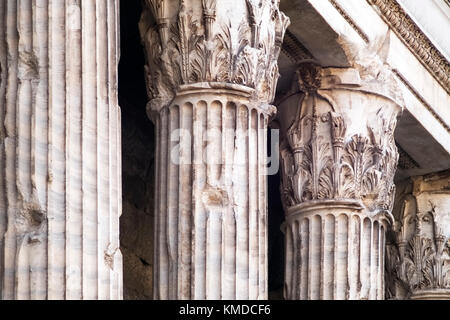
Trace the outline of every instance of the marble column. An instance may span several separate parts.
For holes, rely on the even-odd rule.
[[[395,189],[393,182],[398,155],[394,139],[394,131],[402,97],[396,97],[395,84],[383,78],[365,78],[357,68],[322,68],[313,63],[304,63],[299,67],[294,91],[278,102],[283,139],[280,147],[282,170],[281,192],[286,218],[284,226],[286,254],[285,259],[285,282],[284,295],[286,299],[384,299],[384,264],[385,232],[392,219],[391,211]]]
[[[119,248],[119,217],[121,209],[120,110],[117,101],[118,27],[118,1],[96,0],[1,0],[0,5],[0,260],[0,298],[6,299],[121,299],[122,266]]]
[[[155,242],[154,299],[267,299],[267,251],[266,130],[269,119],[276,109],[269,104],[273,99],[278,77],[277,61],[288,20],[279,10],[277,1],[227,0],[182,1],[176,0],[149,0],[141,18],[140,28],[146,55],[146,76],[149,99],[148,114],[156,124],[157,138],[157,151],[155,203]]]
[[[394,228],[390,229],[390,236],[387,241],[386,290],[388,299],[416,299],[435,300],[439,299],[446,300],[450,299],[450,170],[447,171],[414,177],[398,183],[394,212],[396,222]]]

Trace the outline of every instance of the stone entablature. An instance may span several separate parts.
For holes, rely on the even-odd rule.
[[[377,9],[383,19],[417,58],[441,85],[443,89],[447,91],[447,94],[450,94],[450,64],[444,56],[433,44],[424,33],[414,22],[403,9],[395,0],[366,0]]]

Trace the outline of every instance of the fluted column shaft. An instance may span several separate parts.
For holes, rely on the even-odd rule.
[[[141,34],[146,54],[147,87],[150,100],[147,109],[150,116],[156,124],[157,138],[157,153],[155,207],[155,248],[154,299],[267,299],[267,228],[266,131],[269,118],[274,112],[274,107],[269,105],[274,96],[278,77],[277,61],[288,20],[279,10],[277,2],[245,0],[234,1],[218,0],[190,1],[166,0],[148,0],[140,24]]]
[[[0,2],[0,120],[1,124],[0,159],[0,295],[2,299],[121,299],[121,257],[119,249],[119,223],[121,191],[120,158],[120,111],[117,100],[118,28],[118,1],[68,0],[5,0]]]
[[[267,297],[267,227],[266,178],[265,173],[266,131],[268,120],[268,110],[250,105],[247,87],[242,91],[225,89],[219,94],[217,90],[191,89],[187,93],[180,92],[172,104],[160,112],[156,119],[158,145],[156,207],[156,232],[155,299],[262,299]]]
[[[282,174],[281,192],[287,220],[284,225],[286,249],[284,294],[286,299],[384,299],[384,288],[385,232],[392,219],[391,213],[395,188],[393,182],[398,155],[393,136],[398,113],[401,109],[398,98],[391,95],[385,83],[371,80],[367,84],[356,69],[343,69],[323,68],[306,62],[297,72],[300,94],[292,95],[279,104],[281,119],[289,119],[289,113],[294,113],[294,121],[289,124],[282,123],[282,127],[286,128],[281,148]]]
[[[285,273],[285,298],[296,300],[329,300],[364,299],[379,300],[384,298],[384,254],[386,221],[369,215],[362,209],[359,203],[348,201],[326,201],[313,204],[306,204],[288,212],[285,231],[286,243]]]

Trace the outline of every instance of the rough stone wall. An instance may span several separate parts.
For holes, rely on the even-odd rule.
[[[124,116],[122,141],[123,153],[123,213],[121,219],[120,238],[124,264],[124,299],[152,299],[153,237],[153,192],[154,170],[153,165],[154,149],[153,136],[150,122],[147,127],[137,124],[137,114]]]
[[[141,8],[139,1],[121,1],[121,58],[119,68],[119,102],[122,108],[122,137],[123,211],[120,223],[120,235],[121,249],[123,256],[123,293],[124,299],[152,299],[153,231],[153,186],[154,176],[153,159],[155,150],[153,133],[155,128],[145,113],[145,105],[147,101],[143,68],[144,60],[138,32],[138,23]]]

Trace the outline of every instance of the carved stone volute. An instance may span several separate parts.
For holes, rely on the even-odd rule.
[[[278,1],[270,0],[246,0],[232,1],[210,0],[195,1],[189,0],[147,0],[140,23],[140,30],[146,54],[146,77],[148,92],[150,99],[149,112],[158,111],[169,104],[183,85],[202,83],[204,87],[211,87],[211,83],[222,84],[232,84],[253,88],[252,100],[267,104],[273,100],[279,75],[277,61],[280,52],[285,30],[289,24],[289,19],[279,10]]]

